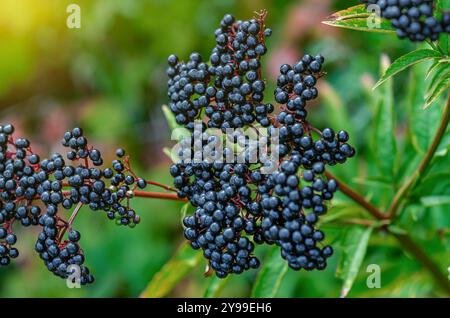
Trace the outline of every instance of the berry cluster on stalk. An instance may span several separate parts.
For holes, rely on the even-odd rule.
[[[338,187],[335,180],[327,178],[325,174],[326,165],[337,165],[354,156],[355,151],[348,143],[349,137],[346,131],[335,132],[329,128],[318,130],[307,121],[307,103],[318,96],[317,81],[323,75],[322,68],[325,59],[320,55],[315,56],[305,55],[295,65],[281,65],[274,96],[279,112],[274,116],[275,105],[264,102],[265,81],[262,77],[260,57],[266,53],[264,38],[272,33],[265,25],[266,11],[247,21],[237,21],[230,15],[225,15],[215,33],[217,45],[212,51],[209,65],[199,60],[197,52],[190,55],[190,62],[182,63],[174,54],[168,57],[168,92],[171,108],[179,123],[193,131],[192,135],[181,140],[177,155],[182,159],[172,165],[170,169],[179,197],[188,199],[195,209],[194,213],[183,218],[184,234],[193,249],[201,249],[210,266],[221,279],[230,274],[239,274],[249,269],[259,267],[260,262],[254,253],[256,244],[273,244],[279,246],[282,256],[293,270],[322,270],[326,268],[327,260],[333,253],[332,247],[324,244],[325,234],[316,227],[319,217],[327,212],[327,201],[331,200]],[[274,151],[279,155],[277,162],[261,160],[256,163],[250,160],[251,152],[247,143],[239,144],[234,136],[220,137],[208,132],[207,128],[237,128],[237,135],[242,133],[241,128],[265,127],[267,132],[266,142],[272,135],[279,133],[279,143]],[[222,153],[217,153],[216,147],[225,143],[222,139],[233,140],[235,144],[225,146]],[[201,90],[191,94],[186,94],[191,88],[201,82]],[[195,79],[187,74],[199,74],[206,80]],[[263,168],[276,167],[275,172],[267,173]],[[236,144],[242,147],[241,153],[235,153]],[[197,109],[194,116],[187,115],[191,109]],[[201,119],[198,130],[196,119]]]
[[[439,20],[434,17],[434,0],[361,0],[361,2],[367,5],[377,5],[381,12],[381,17],[385,18],[391,21],[392,25],[396,30],[397,34],[400,38],[407,38],[415,42],[420,42],[429,39],[432,41],[438,40],[440,33],[450,33],[450,11],[442,12],[442,18]]]
[[[63,278],[69,277],[73,272],[72,264],[79,267],[81,285],[93,283],[94,278],[84,264],[85,258],[83,251],[79,245],[80,233],[73,228],[73,223],[82,206],[87,206],[94,211],[103,211],[109,219],[114,220],[119,225],[133,227],[140,222],[140,218],[129,204],[136,189],[144,189],[148,182],[137,177],[131,168],[128,157],[122,148],[116,151],[117,158],[112,163],[110,167],[103,168],[103,159],[100,151],[90,146],[80,127],[65,133],[61,144],[68,149],[65,156],[56,152],[50,158],[42,160],[33,152],[28,140],[14,137],[14,127],[9,124],[0,127],[0,265],[9,265],[10,259],[18,257],[18,250],[13,247],[18,239],[13,232],[13,224],[19,222],[25,227],[34,225],[42,228],[34,247],[50,272]],[[73,213],[67,221],[62,215],[63,210],[73,209]]]
[[[170,78],[168,86],[169,107],[175,115],[177,123],[193,130],[193,121],[200,118],[203,109],[208,119],[208,126],[212,128],[220,128],[224,130],[228,128],[239,128],[257,122],[266,128],[270,123],[268,116],[274,109],[272,104],[263,102],[265,86],[261,72],[261,59],[266,53],[265,39],[270,36],[272,31],[264,25],[264,15],[248,21],[236,21],[232,15],[226,15],[221,22],[221,26],[215,31],[216,45],[212,51],[210,58],[210,65],[205,63],[199,53],[192,53],[186,63],[182,62],[174,55],[169,56],[168,60],[169,66],[167,73]]]

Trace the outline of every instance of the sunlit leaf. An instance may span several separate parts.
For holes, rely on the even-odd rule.
[[[375,85],[374,89],[378,87],[382,84],[388,79],[399,73],[409,67],[415,64],[431,59],[440,57],[441,55],[440,53],[434,50],[426,49],[421,49],[408,53],[402,56],[393,62],[386,70],[380,79]]]
[[[358,5],[335,13],[326,18],[322,23],[332,26],[356,30],[370,32],[377,32],[387,33],[395,32],[391,25],[391,22],[385,19],[380,19],[376,17],[374,13],[370,12],[366,9],[365,5]],[[372,24],[375,18],[379,20],[379,25],[373,26]]]

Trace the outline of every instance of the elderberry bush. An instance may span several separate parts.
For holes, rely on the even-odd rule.
[[[192,248],[201,250],[218,277],[223,278],[230,274],[239,274],[249,269],[259,267],[260,261],[254,254],[255,244],[278,245],[281,255],[293,270],[326,269],[327,260],[333,253],[332,247],[323,244],[326,235],[316,227],[319,217],[327,212],[327,203],[338,189],[337,182],[325,175],[326,166],[340,164],[354,156],[355,150],[347,143],[349,139],[348,133],[342,130],[336,133],[330,127],[319,131],[307,121],[307,104],[318,96],[317,80],[322,76],[323,56],[306,55],[294,65],[281,65],[274,96],[277,106],[264,101],[265,83],[262,74],[260,57],[266,53],[264,39],[272,33],[264,24],[266,13],[262,11],[257,17],[248,21],[237,21],[231,15],[225,15],[215,33],[217,45],[212,51],[209,65],[201,60],[197,52],[190,55],[189,62],[183,63],[174,54],[168,57],[168,93],[171,108],[179,123],[193,131],[192,135],[183,139],[177,154],[180,159],[169,168],[179,197],[188,199],[195,209],[194,213],[183,219],[184,233]],[[242,134],[239,129],[256,126],[267,128],[268,138],[278,133],[279,143],[274,150],[280,159],[273,163],[262,158],[256,163],[250,160],[252,151],[245,142],[241,146],[241,153],[235,154],[236,143],[224,147],[222,155],[217,153],[214,147],[224,142],[221,138],[234,140],[234,136],[219,137],[208,133],[207,128],[238,128],[237,135]],[[200,130],[196,129],[196,119],[202,119]],[[269,173],[262,168],[275,167],[275,172]],[[276,107],[279,111],[277,115],[272,115]],[[204,160],[205,153],[211,155]]]
[[[437,20],[434,16],[434,0],[361,0],[361,2],[367,5],[377,5],[381,11],[381,17],[385,18],[391,21],[392,25],[396,30],[397,34],[400,38],[407,38],[415,42],[429,40],[436,41],[441,33],[450,33],[450,12],[443,12],[442,20]]]
[[[55,152],[50,158],[42,160],[34,153],[28,140],[14,137],[14,127],[9,124],[0,127],[0,265],[9,265],[10,259],[18,257],[18,250],[13,247],[18,239],[13,232],[13,225],[18,222],[25,227],[32,225],[42,227],[36,243],[35,248],[49,271],[63,278],[67,278],[74,270],[71,265],[79,266],[81,285],[91,283],[95,280],[84,263],[85,259],[83,251],[79,245],[80,233],[73,228],[73,222],[82,206],[87,206],[94,211],[103,211],[109,219],[114,220],[119,225],[133,227],[140,222],[140,216],[128,205],[136,189],[144,189],[147,185],[146,181],[136,176],[123,149],[118,149],[116,153],[117,157],[109,167],[103,167],[104,162],[100,151],[90,146],[80,127],[65,133],[61,144],[68,150],[64,155]],[[67,222],[62,215],[64,210],[74,210]]]

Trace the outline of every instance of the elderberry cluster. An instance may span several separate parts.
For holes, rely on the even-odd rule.
[[[81,285],[91,283],[95,280],[84,265],[84,255],[79,245],[80,234],[72,228],[74,219],[82,206],[87,206],[94,211],[104,211],[107,217],[118,224],[133,227],[140,222],[140,216],[128,205],[136,189],[144,189],[147,184],[145,180],[137,177],[130,167],[129,159],[122,148],[116,151],[117,159],[113,160],[111,167],[102,168],[104,161],[100,151],[90,146],[80,127],[64,133],[62,145],[68,149],[65,155],[54,153],[50,158],[42,160],[32,150],[29,140],[13,137],[14,127],[8,124],[0,127],[0,265],[9,265],[10,259],[18,257],[18,251],[13,246],[18,239],[13,232],[13,225],[17,220],[24,226],[39,225],[43,228],[34,247],[49,270],[58,276],[66,278],[78,270],[70,265],[79,266]],[[73,210],[73,214],[67,222],[61,215],[63,210]],[[68,239],[64,237],[68,232]]]
[[[326,202],[332,199],[338,188],[336,181],[325,176],[325,166],[344,162],[355,154],[355,150],[347,143],[349,137],[346,131],[335,132],[328,127],[321,131],[311,126],[307,120],[307,103],[318,96],[317,81],[320,76],[324,59],[321,55],[305,55],[299,62],[292,66],[286,64],[281,66],[274,97],[279,106],[280,111],[277,116],[269,115],[276,107],[263,101],[265,83],[261,76],[260,56],[266,52],[263,39],[272,32],[264,26],[265,13],[260,13],[257,18],[247,21],[236,21],[231,15],[225,15],[221,22],[221,28],[215,32],[217,44],[211,57],[211,66],[202,63],[201,69],[208,69],[209,76],[215,75],[214,85],[205,87],[205,91],[215,92],[208,97],[205,112],[206,118],[199,118],[200,114],[184,118],[183,124],[193,129],[193,134],[180,142],[177,154],[180,160],[169,168],[179,197],[187,198],[195,209],[194,213],[185,217],[183,221],[185,237],[194,249],[202,249],[203,254],[218,277],[223,278],[232,273],[237,274],[249,269],[259,267],[260,261],[254,254],[255,244],[274,244],[280,247],[282,256],[293,270],[323,270],[333,252],[332,246],[323,245],[324,233],[316,228],[319,217],[327,212]],[[266,142],[273,143],[272,136],[279,135],[279,143],[270,151],[279,155],[277,162],[267,161],[267,154],[261,154],[257,162],[250,160],[253,151],[248,143],[236,141],[235,137],[243,136],[242,129],[259,125],[267,130]],[[172,54],[169,58],[169,95],[172,105],[176,104],[173,98],[174,86],[180,85],[181,77],[174,76],[174,70],[182,64]],[[233,136],[219,136],[208,133],[207,128],[238,128]],[[203,119],[198,130],[194,119]],[[267,167],[276,167],[275,172],[267,173]],[[222,153],[216,150],[227,141]],[[249,112],[243,116],[240,111],[248,108]],[[174,114],[178,117],[180,112],[172,107]]]
[[[42,232],[38,235],[38,239],[35,245],[36,250],[50,272],[59,277],[66,279],[74,274],[79,274],[79,281],[81,285],[90,284],[94,282],[94,277],[89,273],[89,269],[84,265],[85,257],[78,243],[81,236],[79,232],[75,230],[70,230],[67,240],[61,241],[61,238],[65,231],[65,227],[61,227],[57,224],[59,220],[57,216],[58,209],[56,205],[51,204],[47,206],[46,213],[41,217],[40,222],[43,227]]]
[[[256,122],[265,127],[271,125],[268,116],[275,109],[271,103],[263,104],[265,85],[261,73],[261,57],[266,54],[265,38],[271,35],[272,31],[264,26],[264,13],[257,18],[246,21],[237,21],[230,15],[225,15],[221,22],[220,27],[215,32],[216,44],[210,56],[210,65],[206,64],[198,53],[192,53],[186,63],[182,62],[174,55],[170,55],[168,59],[169,67],[167,71],[169,78],[168,86],[169,107],[175,115],[177,123],[193,129],[193,120],[198,118],[203,108],[208,119],[208,126],[214,128],[220,128],[224,130],[228,128],[240,128]]]
[[[450,12],[443,12],[443,16],[440,21],[433,16],[434,11],[433,4],[434,0],[360,0],[367,5],[377,5],[381,11],[381,17],[385,18],[391,21],[392,25],[396,30],[397,34],[400,38],[408,38],[413,42],[429,40],[436,41],[441,33],[450,33]]]

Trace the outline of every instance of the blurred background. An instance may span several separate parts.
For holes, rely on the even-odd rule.
[[[372,119],[372,111],[366,96],[379,74],[379,58],[382,52],[394,59],[415,47],[407,41],[400,41],[393,35],[365,33],[331,28],[320,23],[324,17],[359,1],[305,0],[226,0],[123,0],[119,1],[55,0],[1,0],[0,5],[0,101],[1,123],[14,123],[19,135],[30,139],[36,152],[43,157],[60,150],[59,141],[65,130],[78,125],[83,127],[90,141],[111,158],[116,147],[121,146],[131,155],[133,165],[140,174],[155,181],[172,184],[168,173],[169,160],[161,149],[171,144],[169,130],[160,107],[166,103],[166,58],[173,53],[185,60],[191,51],[199,51],[206,59],[214,43],[213,33],[224,13],[230,13],[239,19],[250,19],[256,10],[269,10],[267,25],[273,29],[273,35],[268,41],[268,53],[264,60],[264,71],[271,91],[281,63],[294,63],[304,52],[325,55],[327,75],[322,82],[321,95],[311,114],[316,126],[350,130],[353,143],[358,150],[358,158],[338,172],[341,176],[356,174],[365,158],[365,129]],[[142,216],[142,223],[134,229],[120,228],[86,209],[75,222],[82,235],[82,243],[88,264],[97,279],[94,285],[80,289],[68,289],[63,281],[49,273],[33,250],[36,232],[23,230],[18,243],[21,255],[10,267],[0,269],[0,297],[138,297],[153,277],[183,241],[179,212],[182,204],[166,201],[137,199],[132,204]],[[350,296],[356,297],[428,295],[433,287],[431,279],[420,269],[420,265],[395,248],[395,242],[379,237],[383,242],[383,247],[370,246],[365,264],[376,263],[384,265],[383,288],[371,290],[365,286],[365,276],[357,280]],[[298,273],[289,270],[277,297],[338,297],[341,283],[335,276],[337,257],[333,258],[326,272]],[[168,295],[188,297],[202,296],[209,279],[203,277],[204,264],[202,263]],[[257,271],[229,279],[221,295],[228,297],[248,296]],[[81,6],[81,29],[68,29],[66,8],[71,2]],[[330,227],[327,231],[331,243],[341,234],[342,229]],[[405,94],[401,76],[395,91],[396,96]],[[398,135],[404,133],[402,122],[404,115],[399,111]],[[330,112],[332,105],[338,105],[334,113]],[[418,275],[407,274],[406,267]],[[355,182],[364,194],[365,188]]]

